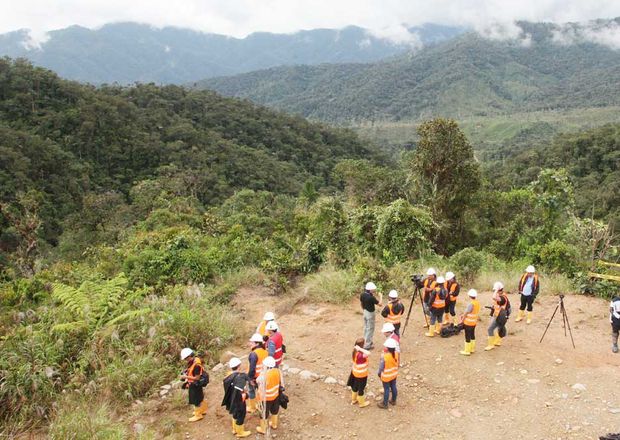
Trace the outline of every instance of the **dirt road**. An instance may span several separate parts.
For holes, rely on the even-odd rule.
[[[607,306],[604,300],[568,295],[565,300],[577,348],[573,350],[569,337],[565,337],[560,316],[556,316],[543,343],[538,342],[546,324],[557,303],[557,297],[539,297],[532,324],[509,322],[508,335],[503,346],[489,352],[484,351],[488,318],[485,313],[477,328],[478,351],[470,357],[459,356],[463,343],[463,334],[449,338],[425,338],[421,312],[416,307],[405,336],[401,341],[403,366],[398,380],[398,405],[385,411],[374,404],[362,410],[349,404],[350,392],[340,384],[327,384],[322,380],[303,379],[299,374],[285,374],[286,386],[291,400],[289,409],[282,413],[280,425],[274,437],[280,439],[375,439],[384,435],[394,439],[488,439],[499,438],[522,439],[596,439],[606,432],[620,432],[620,394],[617,386],[620,375],[620,355],[611,354]],[[351,348],[355,339],[362,334],[362,316],[356,299],[347,306],[302,303],[292,306],[290,301],[279,301],[266,290],[244,289],[238,293],[235,300],[244,318],[248,337],[265,310],[274,310],[284,334],[288,352],[285,363],[289,366],[346,382],[349,373]],[[183,395],[176,396],[176,406],[170,403],[160,404],[132,419],[132,423],[148,425],[169,438],[214,439],[232,438],[229,415],[219,406],[222,396],[221,380],[223,372],[213,374],[207,392],[210,408],[208,416],[197,424],[186,423],[188,408],[180,408]],[[382,389],[376,374],[379,353],[376,349],[371,356],[371,374],[368,391],[379,397]],[[256,415],[246,420],[246,427],[254,430],[258,422]],[[379,332],[382,319],[378,315],[375,345],[384,339]],[[482,305],[490,304],[490,293],[482,293],[479,298]],[[233,353],[247,354],[247,347],[230,347]],[[457,310],[464,309],[466,298],[461,298]],[[514,308],[519,298],[511,295]]]

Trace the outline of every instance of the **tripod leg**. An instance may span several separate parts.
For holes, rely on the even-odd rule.
[[[562,302],[560,307],[560,311],[562,315],[563,321],[563,327],[565,335],[566,338],[567,334],[567,318],[563,302]]]
[[[555,309],[549,321],[541,338],[539,342],[540,343],[542,343],[543,340],[552,321],[560,305],[561,304],[558,304]]]
[[[567,325],[568,329],[571,339],[572,344],[574,349],[576,348],[575,345],[573,337],[571,328],[569,323],[568,316],[562,302],[562,309],[564,316],[565,321]]]

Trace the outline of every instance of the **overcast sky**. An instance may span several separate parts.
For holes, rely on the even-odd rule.
[[[255,31],[284,32],[322,27],[337,28],[352,24],[370,29],[377,35],[399,40],[407,40],[403,25],[415,25],[427,22],[468,25],[481,30],[496,22],[507,23],[518,20],[564,22],[569,21],[582,21],[620,16],[620,0],[384,0],[374,1],[352,0],[88,0],[0,0],[0,33],[25,28],[32,29],[35,38],[48,31],[76,24],[91,28],[98,27],[106,23],[122,21],[136,21],[160,27],[170,25],[241,37]]]

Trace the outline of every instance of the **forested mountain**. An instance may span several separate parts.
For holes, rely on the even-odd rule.
[[[543,168],[565,168],[570,176],[575,188],[575,204],[578,214],[585,217],[592,217],[609,221],[616,231],[620,226],[620,124],[608,124],[597,128],[581,132],[559,135],[549,144],[538,144],[524,150],[512,152],[508,150],[489,158],[489,176],[498,187],[508,188],[526,185],[535,179]]]
[[[419,120],[438,114],[459,118],[466,116],[481,116],[529,111],[620,105],[620,51],[611,47],[582,40],[569,42],[559,41],[558,25],[519,23],[526,38],[507,41],[492,40],[473,33],[468,33],[437,45],[391,59],[371,64],[351,64],[281,67],[228,77],[211,79],[199,83],[199,87],[213,89],[227,95],[248,98],[256,102],[324,121],[341,122]]]
[[[117,23],[93,30],[77,26],[50,32],[47,40],[38,47],[31,41],[26,30],[0,35],[0,56],[25,57],[37,65],[52,69],[65,78],[96,84],[117,82],[123,84],[138,82],[172,83],[181,84],[216,76],[229,75],[282,65],[354,62],[370,62],[404,52],[411,47],[375,37],[364,29],[352,26],[341,29],[316,29],[289,34],[255,33],[241,39],[222,35],[196,32],[188,29],[169,27],[158,29],[135,23]],[[461,28],[428,24],[410,29],[426,44],[445,40],[465,31]]]
[[[331,184],[331,171],[336,162],[345,158],[378,158],[379,154],[350,132],[328,128],[237,100],[221,97],[212,92],[191,91],[175,86],[158,87],[153,85],[95,88],[64,80],[51,72],[24,62],[0,58],[0,204],[14,202],[22,195],[31,193],[30,201],[39,205],[45,238],[54,244],[61,231],[61,222],[69,216],[76,215],[87,201],[96,227],[99,215],[107,215],[119,202],[138,195],[134,186],[137,182],[152,179],[154,185],[164,185],[171,194],[180,187],[205,205],[220,203],[240,188],[271,191],[278,194],[297,194],[308,181],[316,188]],[[0,248],[10,247],[11,237],[1,233]],[[0,221],[0,233],[5,224]]]

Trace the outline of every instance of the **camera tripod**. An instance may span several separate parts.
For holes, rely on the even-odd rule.
[[[573,348],[575,348],[575,345],[573,337],[572,332],[563,300],[565,295],[559,295],[559,301],[550,319],[540,340],[539,343],[543,343],[542,342],[552,321],[556,314],[559,308],[562,315],[563,321],[563,326],[565,338],[567,334],[567,328],[570,336]]]
[[[412,310],[417,296],[420,300],[420,302],[427,327],[429,326],[428,317],[424,309],[422,294],[418,285],[416,285],[412,296],[411,301],[402,332],[402,336],[404,336],[405,331],[407,327]]]

